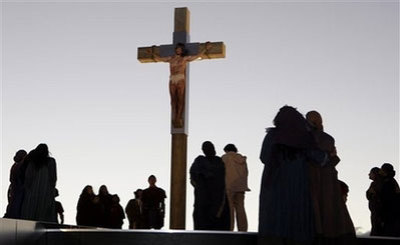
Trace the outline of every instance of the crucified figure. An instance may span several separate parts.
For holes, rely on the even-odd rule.
[[[166,62],[170,63],[169,93],[170,92],[172,112],[172,122],[175,128],[179,128],[183,127],[183,115],[185,103],[186,74],[186,64],[197,59],[203,55],[211,48],[211,44],[207,42],[204,49],[200,51],[197,55],[185,55],[185,45],[182,43],[178,43],[175,47],[175,55],[168,57],[161,57],[152,52],[153,56],[156,61]]]

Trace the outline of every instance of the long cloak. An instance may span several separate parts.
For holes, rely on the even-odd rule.
[[[299,144],[301,138],[309,139],[307,133],[295,140],[283,136],[286,132],[280,132],[275,128],[271,128],[268,132],[264,140],[260,157],[261,161],[265,164],[262,180],[260,197],[259,216],[259,244],[277,244],[295,242],[299,244],[311,244],[315,236],[315,232],[313,210],[309,185],[309,169],[308,169],[310,158],[314,161],[323,161],[325,155],[318,151],[314,152],[308,149],[307,143]]]
[[[38,167],[32,161],[28,163],[25,175],[25,195],[21,212],[21,218],[31,220],[57,223],[57,218],[55,210],[55,186],[57,178],[56,171],[56,162],[54,158],[48,157],[45,163]]]
[[[76,221],[77,225],[88,226],[97,226],[98,224],[95,219],[96,219],[94,209],[95,211],[95,207],[94,200],[95,196],[93,193],[92,195],[85,193],[84,193],[80,195],[77,206],[77,210]]]
[[[216,156],[211,156],[207,157],[203,156],[198,156],[195,160],[190,169],[190,173],[191,181],[194,187],[194,191],[195,197],[193,217],[194,221],[194,230],[230,230],[230,219],[229,208],[225,190],[225,168],[221,158]]]

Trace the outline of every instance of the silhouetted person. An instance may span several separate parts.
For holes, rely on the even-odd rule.
[[[16,153],[13,159],[14,163],[11,168],[10,173],[10,184],[7,195],[8,197],[8,205],[6,209],[6,214],[3,216],[6,218],[12,218],[16,219],[20,218],[21,214],[21,209],[24,196],[24,181],[25,175],[24,160],[27,154],[26,150],[20,150],[16,152]]]
[[[95,227],[105,227],[107,226],[107,222],[105,220],[105,207],[101,201],[99,196],[97,195],[96,195],[93,200],[93,217],[92,221]]]
[[[307,127],[305,118],[294,108],[289,106],[284,106],[279,111],[273,121],[275,127],[267,129],[267,134],[263,142],[260,157],[261,161],[265,165],[262,177],[259,211],[259,244],[310,244],[316,235],[314,230],[315,220],[313,206],[311,199],[309,173],[309,164],[312,162],[316,164],[322,164],[325,159],[326,155],[323,151],[317,150],[314,138]]]
[[[99,203],[102,207],[102,211],[100,226],[103,227],[108,228],[112,228],[110,223],[111,217],[110,219],[111,211],[112,200],[112,196],[113,195],[109,194],[107,187],[105,185],[101,185],[98,193]]]
[[[134,192],[135,198],[136,199],[131,199],[128,203],[125,209],[129,222],[129,229],[142,229],[144,228],[143,223],[143,214],[142,195],[143,191],[142,189],[138,189]]]
[[[57,178],[56,169],[56,162],[54,158],[50,157],[48,148],[46,144],[39,144],[36,148],[30,152],[26,158],[27,164],[27,168],[25,172],[25,195],[21,212],[21,218],[30,220],[52,222],[56,223],[57,221],[55,206],[55,187]]]
[[[116,195],[112,195],[112,202],[110,212],[110,221],[109,219],[110,228],[118,229],[122,229],[123,221],[124,218],[125,220],[125,215],[122,207],[120,204],[120,200],[119,196],[115,194]]]
[[[355,242],[355,229],[345,203],[347,199],[348,186],[343,182],[338,180],[336,166],[341,161],[337,155],[334,138],[330,135],[324,132],[322,116],[316,111],[311,111],[306,114],[307,122],[316,144],[318,148],[326,154],[326,160],[321,164],[315,164],[311,163],[309,166],[310,172],[310,186],[314,209],[315,227],[319,244],[349,244]]]
[[[88,185],[86,186],[85,186],[80,195],[77,206],[77,210],[76,221],[77,225],[86,226],[96,226],[100,225],[99,217],[103,214],[101,212],[97,212],[101,214],[100,215],[95,213],[96,212],[95,201],[95,194],[94,194],[92,186]]]
[[[245,194],[246,191],[249,191],[247,177],[248,179],[248,170],[246,161],[246,157],[239,154],[237,149],[234,144],[227,144],[224,148],[225,154],[221,157],[223,161],[225,166],[225,179],[226,191],[229,204],[230,212],[230,230],[233,231],[234,230],[235,218],[236,216],[238,231],[247,231],[248,227],[247,218],[244,204]]]
[[[149,187],[143,191],[142,195],[143,209],[143,213],[144,229],[161,229],[164,225],[165,209],[165,205],[164,200],[166,197],[165,191],[155,185],[157,180],[155,176],[151,175],[148,179]]]
[[[370,170],[369,177],[372,181],[369,188],[366,193],[366,196],[368,200],[368,204],[371,214],[371,229],[370,236],[383,236],[382,206],[382,202],[381,198],[382,192],[382,178],[380,174],[381,168],[375,167]]]
[[[383,179],[382,186],[382,205],[383,213],[382,211],[383,227],[383,236],[400,236],[400,189],[398,184],[396,180],[394,179],[395,173],[394,169],[392,165],[388,163],[384,163],[381,167]]]
[[[191,183],[194,188],[194,209],[193,213],[194,229],[197,230],[230,230],[230,217],[228,201],[226,196],[225,181],[225,168],[221,158],[217,156],[214,146],[210,141],[205,141],[202,145],[202,150],[204,154],[197,157],[194,161],[190,169],[190,175]]]
[[[57,219],[57,223],[64,224],[64,210],[62,205],[61,202],[57,201],[55,201],[55,208]],[[59,192],[57,188],[55,190],[55,198],[59,196]],[[58,216],[61,219],[59,220],[58,221]]]

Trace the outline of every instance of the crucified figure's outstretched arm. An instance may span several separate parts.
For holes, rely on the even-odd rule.
[[[205,54],[210,50],[212,46],[210,42],[206,42],[205,48],[196,55],[186,56],[186,60],[189,61],[193,61],[199,58]]]
[[[153,59],[158,62],[169,62],[171,59],[171,57],[160,57],[159,54],[158,54],[154,51],[155,47],[156,46],[152,46],[152,48],[147,50],[148,53],[151,54]]]

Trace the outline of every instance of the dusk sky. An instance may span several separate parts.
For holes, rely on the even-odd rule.
[[[172,43],[174,7],[188,7],[191,13],[191,42],[224,41],[226,46],[226,59],[194,61],[190,66],[189,106],[188,168],[201,152],[202,141],[209,140],[215,144],[219,156],[227,143],[234,143],[240,152],[248,158],[250,192],[245,195],[250,231],[258,231],[258,201],[263,164],[258,159],[266,128],[273,126],[271,122],[281,106],[288,105],[294,106],[303,114],[311,110],[317,110],[323,115],[325,131],[335,137],[338,154],[342,160],[337,167],[340,179],[349,184],[350,190],[347,204],[355,226],[363,233],[370,229],[370,215],[365,193],[370,183],[368,176],[369,170],[386,162],[392,163],[399,175],[399,1],[333,2],[310,1],[268,2],[257,1],[248,3],[222,1],[216,2],[159,1],[155,2],[111,1],[64,2],[46,1],[2,1],[1,8],[2,33],[1,112],[1,216],[5,212],[10,169],[15,152],[20,149],[32,150],[40,143],[47,143],[52,155],[57,160],[59,198],[65,209],[66,224],[75,224],[76,204],[84,185],[91,184],[96,192],[101,184],[107,185],[110,192],[119,194],[123,208],[137,188],[147,188],[147,176],[154,174],[158,179],[157,184],[167,191],[167,216],[164,229],[169,227],[170,154],[171,150],[170,119],[170,100],[168,90],[169,69],[166,63],[140,63],[137,59],[137,47]],[[188,181],[186,224],[187,229],[192,230],[193,190]]]

